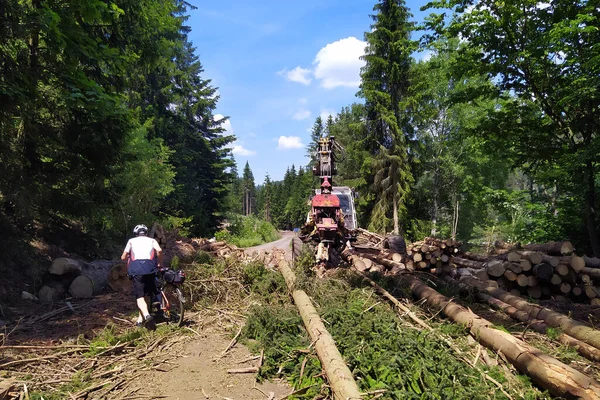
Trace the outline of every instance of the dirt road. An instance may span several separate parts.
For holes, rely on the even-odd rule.
[[[249,360],[251,355],[247,348],[238,343],[223,358],[219,358],[220,354],[228,345],[231,339],[231,334],[218,325],[202,329],[202,321],[195,321],[194,327],[201,337],[196,336],[181,344],[177,352],[182,356],[172,359],[173,364],[168,371],[154,371],[144,378],[148,384],[146,392],[157,398],[164,396],[168,399],[192,400],[201,399],[250,399],[283,398],[294,390],[284,382],[265,382],[259,385],[256,381],[256,373],[234,374],[227,373],[227,369],[232,369],[256,366],[257,360]],[[276,248],[285,250],[291,259],[291,241],[295,235],[292,231],[281,231],[282,238],[273,242],[245,249],[246,254],[251,254],[257,251],[270,251]]]
[[[270,251],[276,248],[282,249],[286,251],[286,256],[287,254],[291,260],[292,249],[291,246],[291,241],[294,237],[295,233],[291,231],[280,231],[282,238],[276,241],[245,249],[245,253],[250,255],[257,251]]]

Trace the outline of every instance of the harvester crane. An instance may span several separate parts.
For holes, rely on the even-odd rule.
[[[320,177],[320,189],[316,189],[311,199],[311,208],[305,224],[302,228],[300,238],[306,242],[311,242],[317,245],[316,260],[318,264],[328,264],[333,252],[341,252],[346,245],[355,240],[357,235],[356,216],[354,205],[355,191],[348,187],[333,186],[333,176],[337,174],[336,163],[339,157],[345,156],[345,149],[336,141],[334,135],[319,139],[316,155],[316,164],[313,168],[313,174]]]

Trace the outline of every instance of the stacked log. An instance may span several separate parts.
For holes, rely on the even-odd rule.
[[[38,292],[38,297],[41,301],[50,302],[57,301],[69,295],[75,298],[84,298],[91,297],[95,294],[104,289],[108,283],[109,274],[115,264],[120,263],[116,261],[103,261],[85,262],[69,258],[56,258],[48,269],[48,277],[43,285]]]
[[[576,302],[590,302],[596,305],[600,300],[600,269],[595,269],[595,265],[600,266],[600,260],[586,257],[581,257],[573,254],[573,247],[570,242],[551,242],[544,244],[533,244],[523,246],[523,250],[515,250],[495,256],[488,257],[466,253],[458,257],[453,258],[452,262],[459,267],[485,270],[489,280],[494,280],[499,288],[503,289],[515,295],[538,299],[547,298],[570,299]],[[480,273],[479,278],[486,280]]]

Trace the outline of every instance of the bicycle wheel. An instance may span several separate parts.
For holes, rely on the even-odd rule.
[[[167,284],[162,288],[163,304],[163,310],[164,316],[169,323],[174,323],[181,327],[184,319],[184,301],[183,294],[179,287],[171,284]]]

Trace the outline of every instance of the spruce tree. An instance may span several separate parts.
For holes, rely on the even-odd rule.
[[[364,143],[374,156],[371,163],[374,189],[377,194],[377,199],[371,219],[370,228],[387,232],[390,216],[393,223],[393,233],[400,233],[399,216],[404,209],[410,185],[413,180],[408,160],[407,138],[410,134],[409,119],[402,105],[406,99],[409,86],[409,73],[412,60],[411,55],[417,46],[410,38],[415,25],[409,21],[411,15],[403,0],[380,0],[374,7],[375,14],[371,16],[374,22],[371,26],[372,30],[365,33],[367,45],[363,58],[366,63],[361,72],[362,81],[358,95],[365,99],[367,119],[366,124],[368,135]]]
[[[322,119],[319,115],[315,120],[315,121],[311,130],[310,139],[311,137],[310,143],[307,147],[307,155],[310,159],[309,165],[312,166],[316,165],[316,154],[318,147],[319,140],[322,136],[323,138],[324,128]]]
[[[243,197],[243,213],[247,216],[253,214],[255,209],[256,193],[255,183],[253,174],[247,161],[244,168],[242,179]]]

